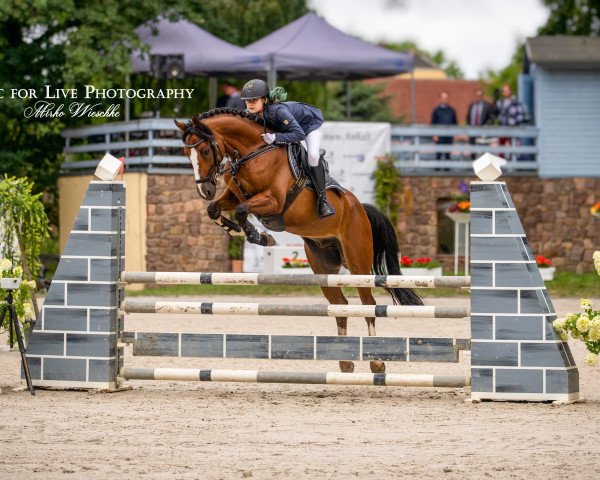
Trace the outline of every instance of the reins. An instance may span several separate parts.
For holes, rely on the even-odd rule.
[[[238,180],[237,175],[242,165],[253,159],[281,147],[274,144],[260,146],[254,150],[240,158],[230,158],[223,154],[219,145],[214,138],[214,136],[200,130],[190,124],[183,133],[182,138],[184,145],[189,148],[196,148],[205,141],[209,141],[213,154],[213,163],[206,177],[195,180],[196,184],[202,184],[208,181],[216,185],[216,177],[229,173],[237,187],[247,200],[252,197],[243,187]],[[196,135],[200,140],[192,144],[188,144],[185,140],[190,134]],[[234,156],[240,155],[236,149]],[[229,162],[229,168],[223,167]],[[264,131],[266,132],[266,126],[263,122]]]

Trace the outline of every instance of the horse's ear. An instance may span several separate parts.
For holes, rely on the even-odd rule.
[[[183,132],[186,130],[186,125],[179,121],[175,119],[174,122],[179,129]]]
[[[202,122],[199,120],[197,116],[193,116],[191,120],[194,127],[195,127],[199,130],[202,131],[204,130]]]

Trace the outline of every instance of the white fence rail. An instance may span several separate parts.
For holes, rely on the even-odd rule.
[[[404,175],[445,175],[472,172],[472,160],[486,151],[503,156],[508,162],[504,172],[513,172],[537,174],[539,149],[537,145],[538,129],[532,126],[518,127],[473,127],[414,125],[407,126],[393,125],[392,130],[392,153],[397,159],[396,165]],[[61,166],[63,173],[75,173],[95,168],[100,157],[107,152],[126,157],[126,167],[128,171],[142,170],[150,172],[181,173],[190,173],[189,161],[182,155],[180,133],[172,119],[141,119],[128,122],[113,122],[99,125],[63,130],[62,135],[65,139],[65,161]],[[453,139],[451,144],[436,144],[432,139],[437,136]]]

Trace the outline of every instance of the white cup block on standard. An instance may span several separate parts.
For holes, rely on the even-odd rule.
[[[493,181],[502,174],[501,167],[507,163],[505,159],[496,156],[486,152],[473,163],[473,168],[479,179],[485,182]]]
[[[122,162],[118,159],[113,156],[109,153],[106,153],[105,155],[99,163],[94,174],[95,177],[101,180],[106,181],[111,181],[115,179],[118,174],[120,167],[121,169]]]

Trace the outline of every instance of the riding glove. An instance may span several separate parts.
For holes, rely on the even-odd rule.
[[[276,135],[273,133],[263,133],[265,134],[261,134],[261,135],[263,139],[266,144],[271,144],[275,141]]]

